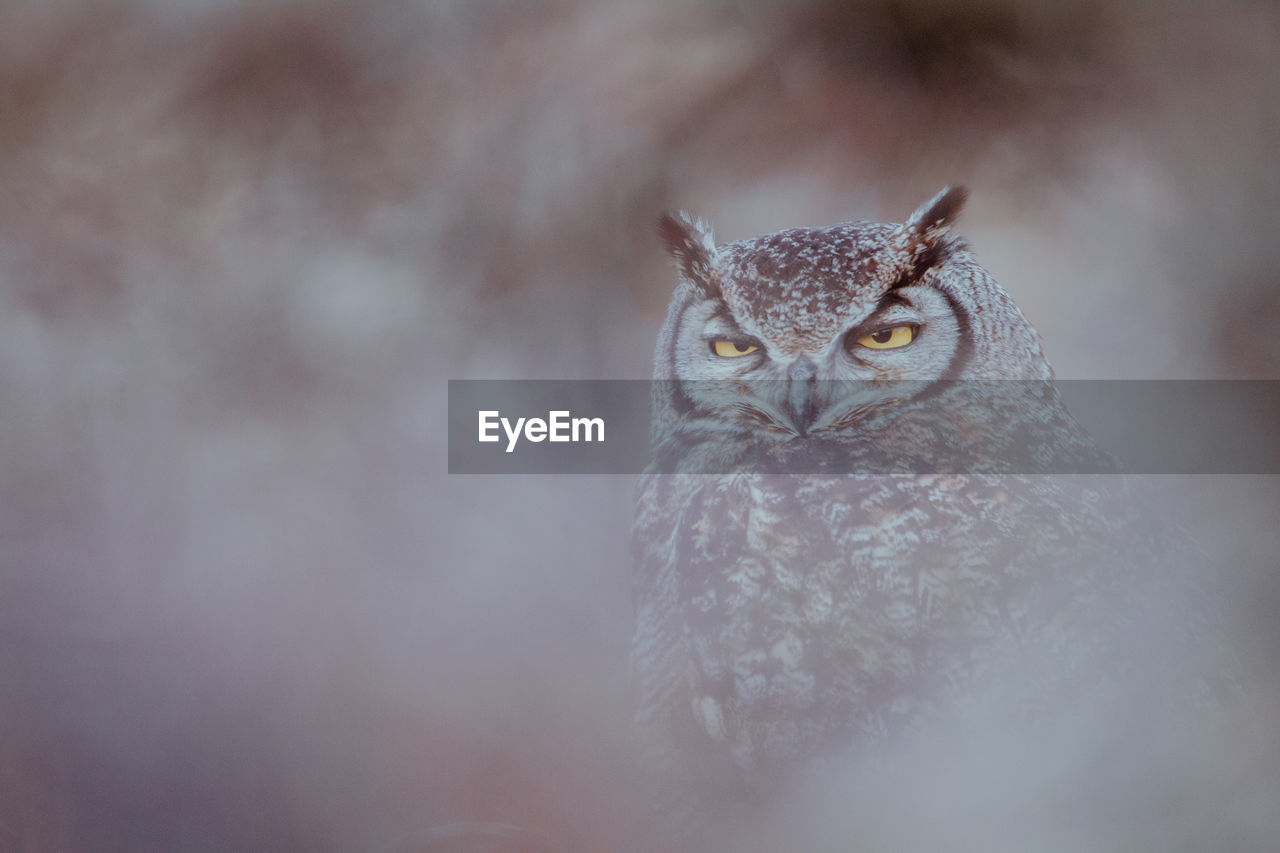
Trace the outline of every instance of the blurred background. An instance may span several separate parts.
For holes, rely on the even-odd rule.
[[[972,190],[960,231],[1041,332],[1060,378],[1280,378],[1280,12],[1274,4],[913,0],[866,2],[229,2],[9,2],[0,7],[0,851],[391,850],[439,823],[495,819],[539,830],[575,850],[618,850],[635,815],[627,753],[631,478],[447,476],[444,405],[448,378],[645,378],[674,273],[653,232],[660,211],[683,207],[713,220],[720,240],[851,219],[899,220],[949,182]],[[1280,795],[1279,499],[1272,478],[1164,478],[1169,511],[1202,542],[1254,687],[1252,704],[1215,768],[1209,808],[1241,850],[1276,834],[1266,804]],[[915,849],[920,825],[880,808],[872,849]],[[1071,838],[1069,849],[1142,849]],[[1074,829],[1099,822],[1077,797]]]

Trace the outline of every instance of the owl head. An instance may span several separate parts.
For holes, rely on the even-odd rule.
[[[785,439],[847,428],[859,413],[888,406],[920,393],[932,383],[969,379],[1051,379],[1052,371],[1041,351],[1039,336],[1009,297],[950,230],[967,196],[963,188],[951,187],[921,206],[903,223],[851,222],[820,228],[798,228],[717,246],[708,223],[682,213],[661,218],[658,230],[681,275],[656,347],[655,380],[667,380],[657,400],[659,419],[702,414],[767,429]]]

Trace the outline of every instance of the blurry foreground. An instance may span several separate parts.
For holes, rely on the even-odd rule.
[[[651,231],[659,211],[680,206],[712,218],[721,239],[855,218],[898,219],[946,183],[967,183],[973,201],[959,229],[1040,330],[1061,378],[1280,378],[1280,167],[1280,18],[1274,6],[1075,2],[1050,12],[1031,2],[671,3],[8,3],[0,22],[0,850],[384,850],[442,823],[488,819],[532,828],[577,851],[624,846],[635,814],[627,761],[630,477],[449,477],[444,470],[447,378],[644,378],[673,275]],[[850,775],[748,833],[764,849],[1258,849],[1277,832],[1280,690],[1280,504],[1274,479],[1183,477],[1153,484],[1206,550],[1206,575],[1225,594],[1252,691],[1228,732],[1159,730],[1135,751],[1105,711],[1027,744],[997,736]]]

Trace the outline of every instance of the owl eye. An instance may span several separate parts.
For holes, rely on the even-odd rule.
[[[862,336],[856,339],[857,344],[866,348],[880,350],[901,348],[913,342],[918,332],[919,327],[915,325],[901,325],[893,327],[884,328]]]
[[[759,347],[753,344],[743,342],[726,340],[711,341],[711,350],[714,355],[724,358],[734,358],[746,355],[757,351]]]

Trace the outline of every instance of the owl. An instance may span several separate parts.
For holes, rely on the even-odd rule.
[[[632,652],[636,723],[660,821],[677,825],[756,804],[816,766],[875,748],[947,714],[1029,715],[1100,677],[1123,679],[1127,663],[1113,652],[1142,607],[1131,587],[1133,556],[1159,554],[1161,533],[1143,522],[1124,479],[1059,400],[1037,331],[951,228],[965,200],[964,189],[948,187],[901,223],[853,222],[822,228],[799,228],[717,246],[706,223],[683,214],[662,218],[659,231],[680,276],[656,345],[652,433],[653,463],[639,482],[633,531],[635,627]]]

